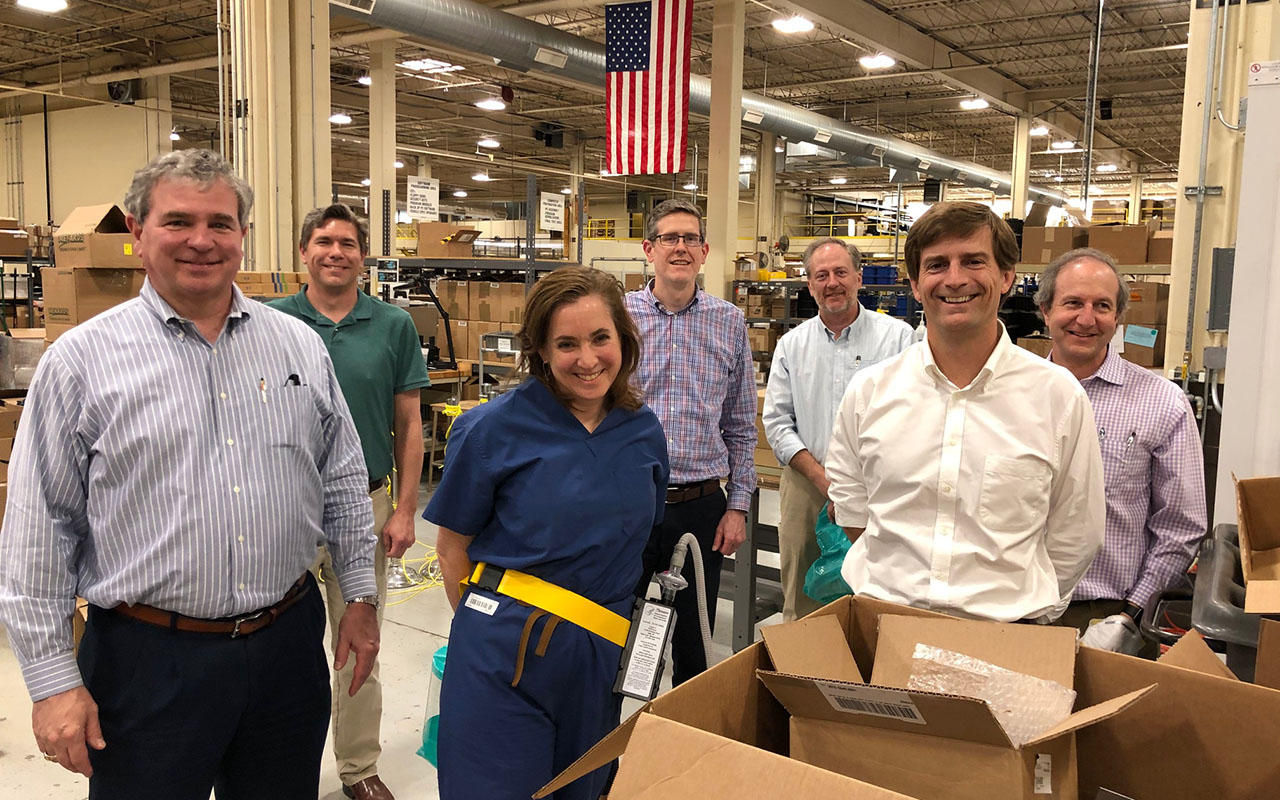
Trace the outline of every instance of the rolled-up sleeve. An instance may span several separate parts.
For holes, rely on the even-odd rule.
[[[328,412],[323,420],[324,444],[318,466],[323,486],[324,510],[322,525],[329,554],[345,600],[377,593],[374,566],[377,539],[373,527],[372,505],[368,489],[368,475],[358,435],[327,353],[324,360],[327,389]]]
[[[73,651],[72,621],[77,585],[75,559],[87,536],[87,486],[88,450],[79,432],[80,402],[83,392],[75,373],[56,346],[43,356],[29,390],[10,460],[7,504],[0,536],[0,620],[4,623],[33,702],[83,685]]]

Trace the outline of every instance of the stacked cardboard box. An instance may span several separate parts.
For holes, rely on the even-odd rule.
[[[1097,225],[1088,227],[1088,245],[1109,254],[1119,265],[1132,265],[1148,263],[1148,243],[1152,236],[1158,229],[1159,223],[1154,221],[1144,225]]]
[[[27,225],[26,229],[28,237],[28,242],[34,258],[48,259],[53,249],[53,238],[56,227],[48,225]]]
[[[11,258],[25,257],[27,249],[30,245],[29,236],[16,218],[0,218],[0,256]]]
[[[477,361],[480,357],[481,336],[490,333],[518,331],[523,320],[526,288],[522,282],[471,281],[440,278],[436,281],[434,291],[449,318],[453,340],[455,359]],[[511,354],[484,353],[485,363],[514,364],[516,359]],[[437,328],[436,343],[442,350],[446,348],[446,342],[442,331]]]
[[[451,223],[441,222],[419,222],[418,233],[417,256],[422,257],[445,258],[470,258],[472,254],[472,243],[479,232],[477,229],[462,227]]]
[[[1021,261],[1028,264],[1045,264],[1073,249],[1085,246],[1087,242],[1087,229],[1079,227],[1040,227],[1028,226],[1023,228]]]
[[[643,290],[647,284],[648,276],[642,273],[635,273],[629,272],[624,274],[623,278],[624,290],[627,292]]]
[[[1124,316],[1124,349],[1122,355],[1125,359],[1141,366],[1158,367],[1163,366],[1168,311],[1169,285],[1155,282],[1135,282],[1130,284],[1130,302]]]
[[[754,457],[754,462],[758,476],[776,476],[780,474],[781,467],[767,439],[762,419],[765,393],[765,388],[759,388],[757,392],[757,398],[755,423],[757,434],[757,439]]]
[[[305,271],[274,271],[270,272],[242,271],[235,276],[235,282],[246,296],[258,299],[269,299],[289,296],[297,293],[305,283],[309,282],[309,273]]]
[[[776,323],[750,323],[747,328],[751,352],[762,353],[772,353],[780,336],[780,326]]]
[[[46,340],[53,341],[68,329],[137,295],[141,289],[144,277],[141,260],[135,250],[133,235],[128,232],[123,210],[112,204],[74,208],[53,235],[53,249],[56,266],[41,270],[44,301]]]
[[[478,321],[502,323],[517,326],[522,322],[525,299],[525,287],[523,283],[501,282],[471,281],[468,285],[470,319]]]

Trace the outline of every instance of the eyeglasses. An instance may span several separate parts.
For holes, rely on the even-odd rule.
[[[700,234],[685,234],[667,233],[658,235],[654,239],[655,242],[667,247],[673,247],[682,240],[687,247],[696,247],[702,245],[704,240]]]

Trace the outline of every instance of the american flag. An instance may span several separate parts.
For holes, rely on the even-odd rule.
[[[608,171],[614,174],[654,174],[677,173],[684,170],[687,132],[692,11],[693,0],[646,0],[606,5],[606,53],[608,128]]]

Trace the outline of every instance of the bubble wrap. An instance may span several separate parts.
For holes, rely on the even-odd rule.
[[[981,699],[987,703],[1013,744],[1019,747],[1061,722],[1070,715],[1076,696],[1075,691],[1058,683],[1011,671],[973,657],[922,644],[916,644],[907,689],[944,693]]]

